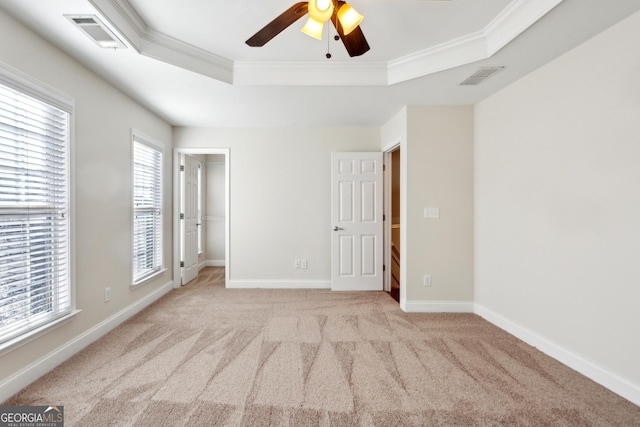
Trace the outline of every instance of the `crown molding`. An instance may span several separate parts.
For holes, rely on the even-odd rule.
[[[514,0],[491,22],[482,30],[436,46],[393,60],[389,62],[389,84],[391,85],[488,58],[492,56],[563,1],[564,0]]]
[[[128,2],[123,2],[116,0],[88,0],[91,5],[97,10],[107,23],[123,37],[129,45],[141,53],[139,47],[142,38],[148,29],[142,20]]]
[[[388,63],[388,84],[392,85],[456,67],[487,58],[487,52],[486,39],[481,32],[469,35],[393,60]]]
[[[504,47],[549,12],[561,3],[564,0],[514,0],[483,30],[487,43],[487,52],[490,56],[494,54]]]
[[[233,85],[306,86],[387,86],[388,79],[387,74],[388,68],[386,63],[372,63],[364,64],[360,63],[334,62],[328,63],[316,62],[312,63],[292,62],[265,62],[235,61]]]
[[[205,50],[181,41],[159,32],[149,29],[141,39],[140,50],[141,54],[191,71],[228,83],[233,83],[234,66],[234,62],[228,59],[211,53]]]
[[[563,1],[559,0],[514,0],[482,30],[384,63],[323,63],[234,61],[176,39],[148,27],[127,0],[89,0],[111,26],[140,54],[234,85],[282,86],[384,86],[396,84],[488,58],[492,56]]]
[[[105,19],[136,51],[145,56],[201,74],[228,83],[233,83],[233,71],[234,65],[233,61],[174,38],[148,27],[127,0],[88,0]]]

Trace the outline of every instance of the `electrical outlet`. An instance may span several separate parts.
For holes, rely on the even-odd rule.
[[[424,276],[423,280],[423,284],[426,288],[427,287],[431,286],[431,275],[429,274],[425,275]]]
[[[295,259],[295,269],[301,269],[301,260],[297,259],[296,261]]]
[[[301,268],[303,269],[307,269],[308,267],[308,263],[306,259],[302,259],[301,262]]]
[[[104,300],[105,302],[109,302],[111,298],[111,289],[112,288],[108,287],[104,289]]]

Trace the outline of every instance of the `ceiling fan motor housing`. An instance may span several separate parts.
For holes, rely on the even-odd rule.
[[[332,0],[309,0],[308,10],[311,17],[315,20],[321,22],[325,22],[330,19],[333,14],[334,8],[334,4]]]

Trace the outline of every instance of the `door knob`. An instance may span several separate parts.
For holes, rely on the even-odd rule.
[[[333,231],[339,231],[344,229],[337,226],[334,226],[333,229]]]

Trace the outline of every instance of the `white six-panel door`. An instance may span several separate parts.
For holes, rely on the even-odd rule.
[[[383,160],[382,153],[370,152],[342,153],[332,153],[331,194],[331,234],[331,290],[383,290]]]
[[[185,156],[185,163],[183,195],[184,199],[183,211],[184,215],[183,226],[183,254],[184,266],[182,279],[182,283],[186,284],[197,277],[198,273],[198,251],[197,228],[198,219],[197,212],[198,171],[199,166],[199,162],[195,159],[189,156]]]

